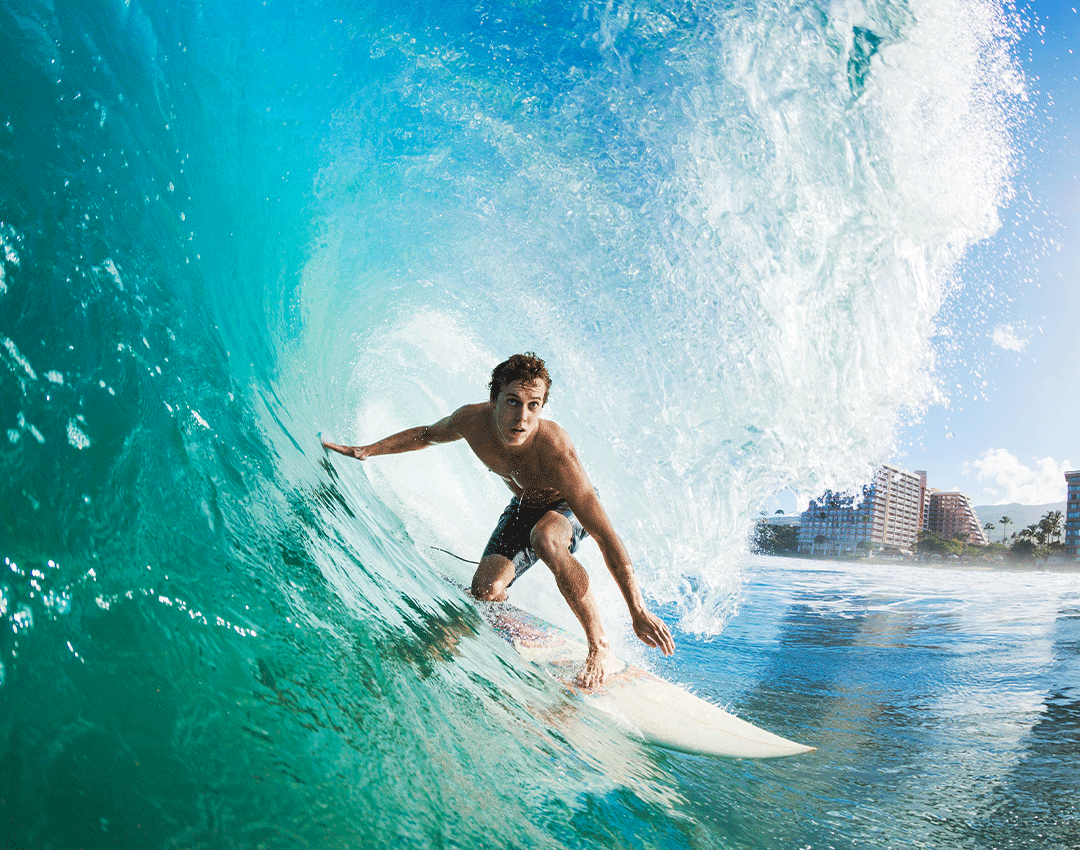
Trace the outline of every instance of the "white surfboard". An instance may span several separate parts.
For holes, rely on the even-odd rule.
[[[586,705],[609,714],[636,732],[647,742],[688,753],[747,758],[769,758],[806,753],[816,748],[791,741],[757,727],[649,672],[620,661],[622,668],[602,687],[588,692],[573,683],[588,653],[585,642],[551,624],[508,603],[479,603],[484,616],[500,635],[514,646],[522,657],[543,666],[549,673],[582,698]]]

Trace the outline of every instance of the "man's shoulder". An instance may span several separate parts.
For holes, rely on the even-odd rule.
[[[586,474],[578,456],[575,446],[569,435],[561,426],[549,420],[544,420],[538,435],[537,445],[537,456],[541,466],[550,477],[552,486],[556,487],[565,497],[578,491],[583,487],[591,491]]]
[[[482,402],[463,405],[453,412],[452,416],[468,416],[473,417],[490,413],[493,404],[489,401]]]
[[[568,433],[553,420],[541,420],[538,435],[541,444],[544,450],[562,455],[573,453],[576,449]]]
[[[462,405],[450,415],[450,421],[453,427],[464,436],[479,429],[489,427],[492,404],[489,402]]]

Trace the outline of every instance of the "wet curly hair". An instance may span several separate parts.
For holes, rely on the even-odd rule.
[[[503,386],[518,380],[530,381],[541,380],[545,383],[544,403],[546,404],[548,394],[552,381],[543,360],[533,352],[526,352],[522,354],[515,354],[495,367],[489,385],[491,402],[495,402]]]

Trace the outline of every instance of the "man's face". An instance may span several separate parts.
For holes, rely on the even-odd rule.
[[[542,380],[537,379],[532,381],[517,380],[504,385],[501,389],[495,404],[495,423],[499,440],[508,447],[521,446],[527,443],[538,429],[546,392],[546,385]]]

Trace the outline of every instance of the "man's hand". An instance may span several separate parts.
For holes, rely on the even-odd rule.
[[[368,451],[368,447],[360,446],[348,446],[336,444],[323,439],[321,442],[324,447],[349,457],[359,460],[363,460],[370,456],[370,452]]]
[[[632,615],[633,628],[638,637],[648,646],[660,649],[665,656],[673,655],[674,651],[674,642],[670,631],[665,623],[646,609],[642,609],[639,613]]]

